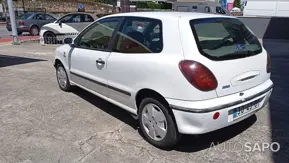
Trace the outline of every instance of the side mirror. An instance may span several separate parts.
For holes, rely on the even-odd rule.
[[[59,25],[62,29],[62,21],[59,21]]]
[[[65,43],[63,44],[72,44],[73,43],[73,39],[71,38],[65,38],[63,42]]]

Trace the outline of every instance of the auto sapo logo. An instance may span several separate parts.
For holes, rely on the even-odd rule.
[[[221,143],[216,143],[212,142],[210,146],[209,151],[213,150],[221,152],[239,152],[243,151],[248,152],[263,152],[267,150],[269,150],[273,152],[278,152],[280,149],[280,145],[278,142],[266,143],[267,142],[261,143],[253,143],[249,142],[243,143],[235,142],[237,143],[229,142]]]

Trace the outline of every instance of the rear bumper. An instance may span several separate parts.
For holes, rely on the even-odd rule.
[[[185,134],[201,134],[209,132],[231,125],[239,122],[249,117],[265,106],[268,102],[272,92],[273,88],[273,84],[271,80],[269,80],[264,83],[258,86],[242,92],[244,95],[240,97],[240,93],[230,95],[219,98],[201,101],[186,101],[171,99],[166,99],[170,105],[173,111],[178,128],[179,132]],[[236,120],[233,120],[232,110],[236,108],[247,104],[260,99],[260,107],[250,112]],[[221,113],[218,119],[214,120],[213,115],[217,112]]]
[[[30,30],[30,28],[26,26],[17,26],[17,32],[29,32]],[[6,28],[8,31],[12,31],[12,27],[10,26],[6,26]]]

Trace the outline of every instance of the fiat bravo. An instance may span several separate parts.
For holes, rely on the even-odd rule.
[[[55,66],[57,79],[60,89],[64,91],[69,91],[76,86],[86,90],[128,111],[138,119],[140,130],[148,142],[160,148],[170,148],[176,145],[182,134],[191,134],[196,135],[211,132],[239,122],[253,115],[267,104],[274,86],[270,78],[270,57],[251,30],[246,27],[238,18],[211,14],[179,12],[137,12],[135,13],[121,13],[102,17],[87,27],[74,39],[68,38],[64,40],[66,44],[56,49]]]

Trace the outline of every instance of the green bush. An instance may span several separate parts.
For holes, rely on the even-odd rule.
[[[233,6],[236,7],[241,8],[241,5],[240,0],[234,0]]]
[[[159,3],[151,2],[136,2],[136,6],[137,8],[141,8],[156,9],[163,9],[164,7],[164,5]]]
[[[139,8],[148,8],[148,6],[147,2],[136,2],[136,7]]]

